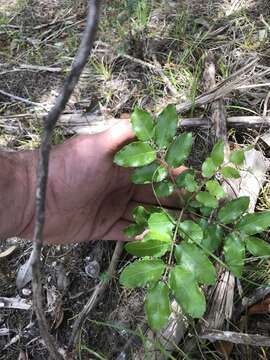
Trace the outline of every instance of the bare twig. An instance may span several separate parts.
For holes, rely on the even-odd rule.
[[[3,309],[5,308],[10,309],[29,310],[31,307],[32,306],[31,301],[19,297],[11,298],[4,297],[0,297],[0,308]]]
[[[215,342],[216,341],[224,341],[233,343],[238,344],[243,344],[253,346],[265,346],[269,347],[270,345],[270,338],[268,337],[255,334],[238,333],[236,332],[227,331],[209,330],[211,331],[207,331],[200,336],[200,338]]]
[[[108,279],[100,281],[100,282],[96,287],[91,297],[86,304],[83,309],[80,313],[73,326],[73,330],[71,336],[68,347],[69,350],[73,350],[78,340],[80,331],[81,328],[88,315],[93,308],[96,304],[98,300],[107,288],[109,284],[109,279],[113,278],[117,267],[118,261],[122,253],[123,247],[123,243],[119,241],[116,244],[114,252],[107,272]]]
[[[51,145],[51,138],[54,127],[61,113],[64,109],[69,100],[72,93],[77,83],[90,54],[94,41],[97,29],[100,5],[100,0],[90,0],[89,5],[87,25],[77,55],[75,59],[70,73],[66,80],[61,93],[57,99],[55,105],[44,119],[44,130],[40,150],[40,154],[37,172],[36,210],[36,214],[34,242],[32,261],[32,268],[33,278],[32,282],[33,288],[33,298],[34,306],[38,321],[41,334],[45,342],[51,357],[58,360],[63,358],[58,351],[57,347],[49,332],[47,323],[42,304],[41,259],[40,261],[43,241],[43,234],[45,215],[45,204],[49,157]]]
[[[40,107],[46,110],[47,110],[45,106],[43,104],[39,103],[33,102],[27,99],[14,95],[2,90],[0,90],[0,94],[4,95],[4,96],[8,97],[13,100],[25,103],[29,105]]]
[[[70,113],[62,114],[57,123],[57,126],[62,130],[64,134],[83,134],[81,133],[93,134],[101,132],[106,130],[120,120],[116,118],[102,115],[97,115],[89,113],[83,113],[80,112],[76,113]],[[0,116],[0,128],[4,130],[5,133],[10,134],[18,134],[29,125],[39,123],[42,119],[42,114],[24,114],[18,115]],[[270,129],[270,116],[262,117],[264,116],[234,116],[227,118],[227,124],[228,128],[242,128],[261,129]],[[178,128],[210,128],[212,124],[211,120],[206,117],[199,117],[195,118],[183,118],[179,121]]]

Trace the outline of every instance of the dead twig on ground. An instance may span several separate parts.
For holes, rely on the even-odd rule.
[[[234,332],[229,331],[225,331],[211,330],[212,331],[207,331],[200,335],[200,338],[205,339],[206,339],[212,342],[219,341],[224,341],[236,344],[241,344],[253,346],[265,346],[269,347],[270,345],[270,338],[265,336],[263,336],[256,334],[250,334]]]
[[[15,101],[22,102],[28,105],[35,106],[41,108],[42,108],[47,111],[47,109],[43,104],[39,103],[33,102],[27,99],[14,95],[2,90],[0,90],[0,94],[1,94]]]
[[[53,359],[60,360],[62,358],[53,339],[49,333],[48,326],[44,312],[42,302],[41,259],[41,253],[43,242],[43,234],[45,215],[45,205],[46,191],[48,172],[49,157],[51,145],[51,139],[53,130],[57,121],[69,100],[79,79],[83,69],[86,64],[92,48],[96,34],[99,15],[100,4],[100,0],[89,0],[89,6],[87,24],[78,52],[74,60],[71,71],[65,82],[63,89],[54,106],[46,117],[44,117],[44,130],[41,143],[39,160],[37,172],[36,210],[34,241],[32,261],[31,260],[33,279],[32,278],[33,292],[33,299],[35,312],[37,316],[41,335],[45,342],[50,355]]]
[[[89,113],[83,113],[72,113],[62,114],[56,126],[61,129],[63,133],[68,135],[73,134],[83,134],[81,133],[93,134],[101,132],[106,130],[121,119],[102,115],[97,115]],[[18,115],[0,116],[0,128],[2,128],[6,134],[20,134],[25,127],[39,123],[42,119],[42,114],[24,114]],[[248,129],[246,128],[264,130],[270,128],[270,116],[262,117],[264,116],[233,116],[227,118],[227,128]],[[207,129],[211,127],[212,123],[210,118],[205,117],[199,117],[195,118],[183,118],[179,121],[178,128],[203,128]]]

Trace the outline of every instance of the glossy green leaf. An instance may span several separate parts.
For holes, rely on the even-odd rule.
[[[178,304],[182,307],[183,311],[189,315],[194,318],[198,318],[202,317],[206,309],[206,303],[204,295],[197,283],[192,273],[181,266],[177,265],[170,271],[169,276],[169,280],[168,282]]]
[[[136,108],[133,112],[131,116],[131,120],[133,131],[134,129],[135,134],[139,140],[144,141],[149,140],[153,138],[154,132],[154,123],[151,114],[139,108]]]
[[[169,242],[160,241],[156,240],[143,240],[139,241],[135,241],[127,243],[125,246],[126,251],[131,254],[135,256],[142,256],[140,257],[149,256],[153,256],[158,257],[162,256],[169,250],[171,246]]]
[[[220,166],[223,163],[224,159],[224,141],[221,140],[215,144],[213,148],[210,156],[213,161],[213,162],[216,166]]]
[[[163,180],[167,177],[167,171],[164,167],[160,166],[157,162],[154,162],[149,165],[148,165],[135,169],[131,177],[133,183],[138,184],[149,184],[153,182],[159,182]]]
[[[246,240],[246,245],[247,249],[252,255],[257,257],[262,256],[270,256],[270,244],[267,242],[259,238],[255,237],[248,237]]]
[[[178,118],[175,105],[170,104],[158,115],[157,119],[157,123],[155,129],[155,141],[159,148],[164,148],[168,147],[171,143],[176,133]]]
[[[171,234],[173,229],[175,225],[174,224],[167,214],[164,212],[160,213],[156,213],[152,214],[151,215],[148,221],[148,224],[150,231],[153,231],[160,234],[165,233]]]
[[[183,242],[175,247],[175,256],[177,263],[192,273],[193,273],[197,281],[202,284],[214,284],[216,280],[216,272],[214,267],[202,250],[199,249],[197,245],[186,243],[188,242]]]
[[[188,157],[191,151],[193,142],[192,135],[191,133],[187,133],[185,132],[178,136],[169,148],[166,155],[166,161],[171,167],[176,168],[183,164],[184,162]]]
[[[145,242],[146,241],[151,240],[164,242],[171,243],[172,239],[172,232],[170,231],[166,232],[151,230],[150,229],[144,237]]]
[[[154,259],[150,260],[138,260],[132,263],[125,267],[120,276],[120,283],[126,287],[131,288],[142,287],[150,283],[154,283],[158,281],[161,277],[166,267],[163,261],[159,259]]]
[[[161,330],[168,322],[169,317],[171,312],[170,305],[169,294],[169,290],[167,286],[163,282],[159,282],[154,286],[149,289],[146,295],[145,303],[144,307],[147,318],[147,321],[151,329],[155,331]]]
[[[224,234],[223,233],[222,229],[219,225],[213,224],[207,224],[207,226],[204,230],[204,234],[203,239],[201,243],[202,246],[211,252],[215,252],[220,246],[222,242]]]
[[[270,227],[270,211],[265,211],[265,212],[250,214],[245,215],[239,222],[235,228],[249,235],[253,235],[259,233],[260,233],[266,230]]]
[[[165,180],[164,181],[157,183],[154,184],[154,188],[156,196],[159,198],[167,197],[171,195],[172,194],[174,190],[174,186],[172,182]]]
[[[244,161],[245,157],[244,155],[244,151],[242,150],[236,150],[231,153],[229,158],[230,162],[231,162],[237,165],[241,165]]]
[[[223,178],[233,178],[235,179],[240,178],[240,174],[238,170],[232,167],[228,166],[224,167],[220,170],[221,174],[225,177]]]
[[[154,149],[148,144],[143,142],[134,142],[125,146],[119,151],[117,153],[114,158],[114,161],[117,165],[125,167],[137,167],[147,165],[154,161],[156,158],[156,153]]]
[[[200,210],[201,214],[206,217],[211,216],[209,215],[213,212],[213,208],[205,207],[201,207]]]
[[[245,255],[245,243],[234,233],[228,235],[225,239],[224,248],[225,261],[228,266],[230,271],[237,277],[241,277],[244,265]]]
[[[203,163],[202,166],[202,173],[203,177],[209,178],[213,176],[216,172],[217,168],[212,159],[213,158],[208,157]]]
[[[250,200],[248,196],[244,196],[236,199],[232,200],[224,205],[219,211],[218,214],[218,219],[221,223],[226,224],[232,223],[245,213],[248,209]]]
[[[176,177],[175,181],[177,186],[181,188],[185,186],[186,184],[186,176],[189,174],[191,174],[190,170],[186,170],[184,171]]]
[[[142,233],[144,230],[144,226],[136,224],[132,224],[130,225],[124,229],[124,234],[129,238],[133,238],[138,235]]]
[[[193,242],[200,243],[203,238],[203,231],[199,225],[194,222],[190,220],[185,220],[179,224],[178,231],[181,237],[186,240],[190,242]]]
[[[195,178],[195,175],[191,173],[189,172],[191,171],[186,171],[177,176],[175,180],[177,185],[179,188],[183,188],[190,192],[196,192],[198,189],[198,184]]]
[[[196,196],[196,200],[198,201],[206,207],[211,208],[217,208],[218,206],[218,202],[216,198],[208,192],[206,191],[202,191],[204,192],[199,192]]]
[[[206,183],[206,187],[210,194],[216,197],[218,200],[224,198],[226,195],[224,190],[220,184],[215,180],[210,180]]]
[[[147,221],[150,215],[150,213],[142,206],[137,206],[133,211],[133,218],[134,220],[138,225],[147,226]]]

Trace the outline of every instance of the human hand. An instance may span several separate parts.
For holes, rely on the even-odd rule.
[[[127,240],[122,230],[132,222],[132,210],[140,204],[157,204],[151,185],[133,185],[130,179],[131,169],[119,167],[113,163],[113,158],[116,151],[134,138],[129,120],[122,120],[110,129],[104,132],[94,135],[81,135],[70,139],[60,145],[54,146],[51,152],[49,170],[46,204],[44,236],[44,242],[52,244],[64,244],[92,240]],[[34,215],[32,219],[20,236],[32,239],[34,230]],[[178,197],[174,195],[161,202],[165,207],[176,207],[180,204]],[[35,177],[36,159],[32,171],[32,177]],[[183,172],[184,167],[177,169],[177,173]]]

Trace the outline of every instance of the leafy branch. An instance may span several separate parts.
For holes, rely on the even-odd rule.
[[[193,140],[192,134],[187,132],[177,135],[178,118],[175,106],[169,105],[155,118],[144,110],[136,108],[132,114],[131,121],[137,140],[121,149],[115,156],[114,161],[118,166],[133,167],[132,181],[136,184],[152,184],[154,194],[159,198],[170,196],[174,191],[186,191],[183,196],[184,204],[177,219],[161,207],[137,207],[133,214],[134,223],[125,229],[125,235],[136,240],[125,245],[126,251],[138,258],[121,271],[120,281],[127,288],[146,287],[145,309],[149,326],[156,332],[166,326],[171,313],[170,298],[174,298],[186,314],[194,318],[202,318],[206,309],[206,300],[201,287],[205,285],[213,285],[216,281],[216,270],[211,258],[230,270],[234,275],[240,278],[243,272],[246,252],[257,257],[270,255],[270,245],[265,241],[255,236],[267,230],[270,225],[270,211],[252,214],[247,214],[250,201],[249,197],[245,196],[229,201],[218,179],[239,179],[245,157],[245,150],[235,150],[230,154],[229,162],[225,162],[224,142],[220,141],[215,144],[210,154],[203,163],[199,172],[190,167],[174,178],[171,170],[185,164],[192,150]]]

